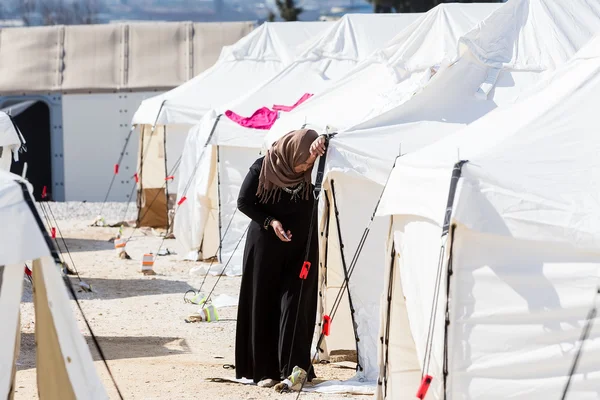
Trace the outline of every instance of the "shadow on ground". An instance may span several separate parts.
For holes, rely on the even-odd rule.
[[[114,360],[140,358],[148,358],[184,354],[190,353],[190,349],[185,339],[174,337],[154,337],[150,336],[138,337],[112,337],[97,337],[98,341],[107,360]],[[18,370],[24,370],[34,368],[36,356],[35,345],[35,335],[32,333],[21,333],[21,346],[20,355],[18,361]],[[90,336],[84,336],[87,342],[95,361],[102,360],[97,349]]]
[[[86,252],[90,251],[109,250],[114,249],[114,243],[110,242],[107,240],[87,239],[83,238],[65,238],[63,243],[63,239],[57,236],[57,245],[60,251],[67,254],[65,247],[65,242],[69,252],[72,253]]]
[[[116,279],[94,278],[82,277],[83,281],[92,287],[93,292],[77,292],[77,298],[85,300],[101,299],[105,300],[164,294],[181,294],[183,300],[183,294],[187,291],[194,288],[187,283],[183,281],[162,279],[154,277],[140,277],[140,279]],[[79,281],[76,277],[71,279],[74,288],[79,290]]]

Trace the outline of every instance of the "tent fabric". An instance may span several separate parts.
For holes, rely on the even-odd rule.
[[[306,93],[318,93],[346,74],[372,52],[386,43],[398,32],[418,18],[420,14],[400,14],[396,15],[347,15],[335,24],[317,40],[289,66],[255,90],[249,92],[237,101],[228,104],[226,108],[246,116],[264,104],[293,104]],[[220,261],[228,267],[224,269],[224,274],[235,274],[241,272],[243,248],[243,233],[249,221],[245,216],[235,210],[240,186],[253,160],[257,158],[265,136],[265,130],[243,128],[224,117],[217,121],[214,116],[222,110],[215,110],[212,121],[204,121],[197,131],[196,136],[206,137],[205,141],[188,136],[189,141],[203,146],[198,148],[186,146],[185,152],[193,152],[200,158],[209,153],[208,147],[205,151],[203,142],[217,148],[217,176],[218,190],[214,194],[218,197],[210,202],[218,207],[219,224],[222,228],[216,232],[223,243],[219,253]],[[211,257],[201,247],[205,238],[216,231],[201,228],[190,231],[182,231],[179,227],[185,227],[185,220],[195,220],[192,213],[203,207],[199,201],[195,204],[187,203],[188,211],[181,207],[175,217],[175,237],[188,249],[191,257]],[[376,343],[366,340],[358,343],[362,354],[373,354],[373,357],[363,359],[367,375],[373,380],[377,373]],[[336,339],[330,336],[325,345],[329,351],[356,348],[356,342],[348,342],[343,333],[351,323],[347,318],[344,329],[340,329]],[[360,313],[364,318],[377,313],[377,307],[371,308],[365,304]],[[193,190],[198,190],[191,198],[209,198],[211,193],[202,192],[192,183]],[[236,158],[232,159],[225,156],[227,151],[235,151]],[[321,353],[321,359],[327,359],[329,353]],[[201,235],[191,237],[189,233]],[[330,295],[338,289],[332,288]],[[358,335],[367,334],[361,330]],[[220,172],[226,168],[227,174]],[[226,235],[224,229],[230,229]],[[178,196],[183,196],[180,189]]]
[[[394,162],[399,153],[405,154],[419,149],[482,117],[499,105],[508,104],[543,78],[543,71],[550,71],[557,65],[564,63],[585,42],[579,33],[573,34],[573,25],[565,26],[558,25],[553,28],[555,33],[566,36],[565,40],[554,44],[559,50],[554,53],[557,58],[550,64],[525,71],[506,68],[496,71],[480,62],[471,52],[462,48],[454,52],[458,58],[438,66],[433,64],[406,86],[385,92],[387,102],[373,110],[373,114],[361,122],[342,131],[331,141],[326,170],[330,178],[342,175],[377,183],[362,202],[364,209],[342,216],[340,224],[347,231],[357,230],[361,232],[366,226]],[[495,13],[511,13],[516,21],[533,24],[543,16],[536,14],[526,18],[517,13],[532,10],[538,13],[545,8],[536,6],[536,0],[522,5],[515,2],[502,5],[478,26],[472,29],[489,39],[489,48],[493,48],[500,27],[486,22],[494,18]],[[374,246],[372,251],[363,251],[356,267],[354,279],[359,283],[364,278],[363,274],[375,274],[372,265],[384,266],[383,251]],[[577,32],[597,30],[597,21],[589,18],[588,3],[581,1],[572,7],[573,14],[583,26]],[[367,243],[383,243],[386,233],[383,229],[371,231]],[[362,320],[358,324],[370,332],[377,332],[379,325],[376,320]],[[350,260],[357,246],[345,245],[345,257]],[[407,196],[415,199],[415,205],[426,206],[410,193],[396,193],[396,196]],[[518,30],[512,25],[506,25],[506,35],[520,40],[510,33]],[[320,98],[319,94],[298,108],[298,112]],[[437,202],[446,202],[446,195],[436,197]],[[538,50],[517,47],[517,51],[524,52]],[[362,187],[360,183],[352,181],[350,188]],[[380,338],[375,334],[369,338],[376,342]],[[339,180],[339,191],[343,190],[343,181]],[[421,330],[416,333],[422,336],[426,333]],[[436,31],[430,25],[428,30]],[[359,91],[356,98],[362,98]]]
[[[217,62],[208,69],[187,82],[170,91],[143,101],[132,119],[133,125],[146,124],[198,124],[205,113],[214,108],[231,101],[236,97],[253,88],[280,71],[293,61],[295,57],[311,39],[327,28],[332,23],[318,22],[266,22],[235,43],[223,48]]]
[[[167,146],[171,151],[163,149],[154,154],[139,153],[138,161],[144,158],[144,169],[139,170],[142,180],[150,179],[156,182],[151,186],[143,184],[146,188],[162,188],[165,176],[164,167],[164,157],[156,157],[163,153],[176,153],[175,157],[169,157],[176,160],[183,151],[183,144],[190,128],[201,121],[204,114],[213,108],[231,101],[241,94],[255,87],[281,70],[292,61],[297,53],[310,44],[314,37],[331,24],[318,22],[288,22],[284,23],[266,23],[230,46],[224,47],[218,60],[215,65],[184,84],[170,91],[144,101],[135,113],[132,123],[139,126],[141,140],[150,141],[142,137],[169,126],[168,140],[158,141],[154,146]],[[167,216],[163,205],[166,205],[166,191],[161,197],[165,200],[154,207],[152,201],[146,203],[149,210],[143,212],[153,214],[157,217],[147,220],[150,226],[167,226]],[[166,184],[169,193],[175,193],[180,182],[186,182],[189,178],[185,170],[175,173],[175,179]]]
[[[76,92],[128,90],[160,90],[169,89],[183,83],[212,65],[218,58],[222,47],[233,43],[253,29],[253,22],[204,23],[179,22],[146,23],[10,28],[3,28],[0,32],[0,58],[11,61],[0,65],[0,91],[4,94],[23,94],[53,92]]]
[[[247,128],[269,130],[274,123],[278,113],[266,107],[262,107],[255,111],[251,116],[247,117],[241,116],[230,110],[226,110],[225,114],[230,120],[242,126]]]
[[[0,306],[3,322],[0,332],[4,346],[0,347],[3,373],[0,380],[0,393],[8,399],[14,383],[14,367],[18,357],[19,307],[23,288],[24,262],[33,260],[33,278],[35,286],[34,301],[36,320],[37,367],[45,373],[38,373],[38,389],[40,397],[56,400],[81,398],[92,399],[109,399],[96,371],[90,351],[80,331],[72,310],[67,291],[59,269],[50,253],[49,247],[37,221],[42,221],[34,207],[31,192],[31,186],[15,175],[0,170],[0,219],[11,228],[0,234],[0,238],[3,242],[3,250],[0,254],[0,265],[4,266],[1,271],[0,294]],[[21,183],[25,185],[27,194],[22,187]],[[28,201],[23,196],[29,196]]]
[[[450,305],[447,361],[449,370],[447,393],[451,398],[515,398],[525,394],[530,398],[558,398],[567,376],[582,323],[572,324],[566,321],[582,321],[591,306],[597,283],[599,260],[597,226],[599,213],[594,172],[599,169],[594,155],[599,146],[593,128],[594,102],[597,95],[600,42],[597,37],[588,42],[576,32],[600,32],[598,5],[583,1],[568,3],[570,14],[578,18],[579,29],[553,53],[562,57],[583,47],[569,62],[544,62],[558,67],[522,93],[514,104],[506,104],[463,129],[398,160],[381,200],[378,216],[394,215],[393,237],[397,251],[406,259],[401,281],[412,334],[420,361],[424,356],[424,337],[428,329],[435,275],[437,271],[441,229],[446,209],[453,165],[459,160],[466,160],[456,194],[451,222],[457,229],[446,241],[446,253],[453,263],[449,295],[442,289],[440,303]],[[571,397],[597,398],[599,369],[594,361],[598,353],[597,340],[589,339],[579,373],[575,374]],[[548,21],[539,10],[555,11],[551,2],[531,1],[505,5],[515,21]],[[444,360],[444,331],[439,329],[434,335],[430,375],[441,377]],[[556,37],[567,37],[572,25],[557,17],[554,21],[564,24],[551,27]],[[442,386],[439,377],[432,385],[432,398],[442,398]],[[436,325],[444,326],[443,307],[438,310]],[[515,10],[529,10],[536,15],[514,15]],[[448,275],[447,261],[442,267],[443,277]],[[514,71],[513,76],[521,76],[526,71]],[[515,53],[523,52],[516,46]]]
[[[410,95],[431,78],[431,69],[454,60],[458,54],[457,43],[461,35],[466,33],[485,17],[498,8],[499,4],[445,4],[436,7],[419,18],[409,26],[399,32],[385,47],[374,52],[345,77],[333,83],[330,88],[318,94],[290,114],[282,115],[267,135],[265,142],[265,148],[290,130],[296,129],[304,124],[308,127],[320,131],[341,131],[354,125],[371,115],[377,115],[394,105],[390,103],[393,97]]]
[[[597,200],[593,197],[579,199],[581,186],[589,188],[592,194],[596,184],[587,171],[595,171],[596,160],[587,156],[596,150],[598,145],[594,141],[592,96],[599,82],[596,76],[600,67],[600,40],[596,37],[568,63],[523,96],[521,101],[493,112],[465,128],[419,151],[401,158],[393,172],[382,199],[379,215],[402,214],[422,215],[441,225],[445,200],[430,195],[435,191],[447,191],[449,172],[460,154],[460,158],[470,160],[465,170],[476,179],[488,183],[490,187],[475,187],[466,174],[462,189],[472,191],[473,196],[480,190],[480,201],[487,201],[486,210],[498,212],[496,217],[460,219],[472,229],[484,232],[527,238],[544,233],[545,240],[568,242],[576,246],[593,248],[597,247],[599,235],[595,228],[600,214]],[[554,174],[547,168],[562,168],[571,165],[575,173],[566,174],[559,169]],[[410,186],[413,196],[398,196]],[[457,206],[456,212],[468,214],[463,206]],[[560,185],[569,188],[570,192],[555,190]],[[525,190],[531,194],[525,198],[518,197]],[[509,158],[518,156],[522,157],[519,163]],[[491,160],[484,165],[482,159]]]
[[[15,161],[18,161],[18,150],[24,140],[16,128],[12,120],[7,113],[0,111],[0,170],[9,171],[14,153]]]
[[[244,128],[224,118],[217,119],[218,115],[228,109],[243,115],[249,115],[266,104],[294,104],[305,92],[316,93],[347,72],[363,57],[392,38],[395,33],[405,25],[416,19],[418,15],[348,15],[333,24],[317,39],[312,40],[294,62],[256,89],[250,91],[239,99],[223,105],[206,115],[202,122],[197,125],[189,135],[182,158],[191,160],[181,165],[180,172],[180,186],[177,195],[181,198],[187,182],[191,182],[190,190],[198,192],[190,198],[207,198],[208,194],[194,183],[194,179],[207,180],[199,177],[203,172],[194,172],[187,167],[200,165],[198,161],[204,151],[206,140],[211,139],[211,144],[247,148],[247,155],[243,160],[257,159],[265,134],[263,130]],[[191,210],[200,210],[201,206],[189,201],[185,206],[180,207],[175,217],[175,236],[192,257],[200,253],[204,234],[202,227],[191,230],[185,220],[195,220]],[[237,174],[243,179],[251,162],[246,165],[239,164],[241,168]],[[226,195],[233,207],[237,196],[237,191]],[[231,184],[235,187],[241,185],[241,180]],[[247,224],[247,218],[239,220],[242,225]],[[231,261],[239,263],[241,259]],[[223,253],[229,254],[231,249]]]

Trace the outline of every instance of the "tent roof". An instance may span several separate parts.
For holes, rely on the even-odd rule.
[[[463,50],[468,50],[481,62],[487,66],[512,70],[535,71],[552,70],[572,57],[574,53],[598,31],[598,12],[600,5],[596,0],[557,1],[553,0],[511,0],[460,40]]]
[[[233,43],[253,29],[253,22],[201,23],[181,22],[173,23],[144,23],[8,28],[0,29],[0,94],[54,92],[93,92],[128,90],[162,90],[177,86],[213,65],[223,46]]]
[[[10,117],[4,112],[0,110],[0,147],[20,145],[21,143],[19,135],[14,126]]]
[[[223,48],[216,64],[199,75],[170,91],[146,100],[142,103],[133,118],[133,124],[155,124],[160,110],[159,124],[197,124],[203,115],[209,110],[233,99],[237,96],[244,93],[283,69],[295,59],[313,39],[333,23],[323,22],[267,22],[234,44]]]
[[[321,131],[327,126],[334,132],[357,123],[388,101],[390,94],[405,93],[412,93],[416,84],[424,78],[419,74],[447,60],[454,60],[458,54],[458,39],[501,5],[499,4],[441,4],[424,14],[394,37],[387,46],[369,56],[350,74],[336,82],[332,86],[289,113],[283,114],[270,131],[264,145],[269,146],[282,135],[303,125]]]
[[[394,160],[400,151],[404,154],[420,149],[480,118],[500,105],[511,104],[522,93],[534,86],[557,65],[563,64],[590,39],[585,37],[582,32],[600,31],[600,3],[581,0],[569,2],[569,21],[551,14],[556,11],[553,7],[542,7],[546,3],[555,4],[555,0],[515,0],[503,5],[465,36],[485,38],[480,44],[480,51],[496,48],[498,40],[508,34],[515,42],[512,50],[526,59],[528,54],[539,54],[540,49],[520,46],[529,43],[510,33],[514,31],[531,31],[539,21],[554,20],[557,24],[551,29],[553,37],[566,37],[564,42],[555,43],[552,63],[548,62],[532,70],[512,70],[509,65],[500,70],[484,65],[469,51],[463,51],[457,61],[446,67],[442,66],[436,74],[407,95],[391,98],[391,109],[377,116],[366,120],[340,133],[332,143],[330,153],[343,152],[339,157],[330,157],[330,161],[340,160],[339,165],[331,168],[342,168],[347,172],[353,172],[384,185]],[[510,16],[509,21],[520,21],[520,25],[503,26],[497,15]],[[540,14],[541,10],[551,13],[545,18]],[[545,73],[539,72],[549,66]],[[451,154],[456,157],[455,148]]]
[[[597,249],[600,245],[600,174],[600,162],[597,157],[600,147],[600,139],[596,131],[596,105],[600,100],[600,36],[597,36],[570,61],[514,105],[498,109],[464,129],[422,150],[402,158],[394,170],[381,202],[379,215],[400,214],[417,214],[441,223],[449,186],[452,166],[457,160],[457,148],[461,159],[470,160],[463,168],[462,188],[457,197],[454,218],[474,230],[529,239],[566,242],[582,247]]]
[[[554,0],[514,0],[504,4],[460,39],[462,56],[471,56],[488,68],[487,76],[481,85],[478,95],[482,94],[484,90],[494,88],[495,78],[502,79],[502,72],[538,72],[550,71],[569,60],[600,28],[600,4],[595,0],[574,0],[567,2],[558,2]],[[392,125],[404,122],[404,101],[382,114],[364,121],[351,129],[360,129]],[[498,97],[499,89],[482,96]],[[512,82],[512,86],[519,86],[520,82]],[[470,109],[465,104],[463,114]],[[501,64],[499,60],[509,60]],[[510,85],[502,88],[511,89]],[[515,100],[513,95],[509,100]]]
[[[240,99],[228,104],[219,111],[230,109],[241,115],[249,116],[258,109],[264,106],[270,107],[274,104],[292,105],[306,93],[316,94],[322,91],[334,81],[345,75],[361,61],[378,48],[384,45],[400,31],[420,17],[420,14],[347,14],[329,29],[293,63],[255,90],[248,93]],[[247,146],[260,148],[266,131],[256,131],[242,127],[224,117],[219,121],[213,142],[225,142],[229,143],[233,140],[240,144],[240,137],[248,137]]]
[[[2,251],[0,251],[0,265],[9,265],[23,263],[28,260],[50,255],[47,245],[32,212],[24,198],[23,190],[17,182],[22,182],[21,178],[16,175],[0,170],[0,219],[5,227],[10,227],[10,229],[0,229],[0,241],[2,245]],[[32,191],[31,186],[27,183],[28,190]]]

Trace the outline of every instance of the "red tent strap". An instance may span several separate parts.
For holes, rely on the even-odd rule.
[[[51,229],[51,235],[52,239],[56,239],[56,229],[57,228],[53,227]]]
[[[119,164],[115,164],[114,167],[114,174],[117,175],[119,171]]]
[[[433,377],[429,375],[425,375],[423,378],[419,388],[416,396],[417,398],[422,400],[424,399],[426,395],[430,385],[433,379]]]
[[[309,261],[305,261],[303,264],[299,277],[304,280],[307,279],[311,264]]]
[[[135,182],[138,183],[139,183],[139,177],[137,171],[134,175]]]
[[[323,333],[325,336],[329,336],[330,332],[331,322],[331,317],[327,315],[324,315],[323,318]]]
[[[184,195],[178,202],[177,204],[180,205],[186,201],[187,199],[186,195],[185,197]]]
[[[174,178],[174,177],[172,174],[171,176],[167,176],[165,179],[166,181],[169,180],[173,180]]]
[[[45,199],[47,196],[47,186],[43,186],[41,195],[42,199]]]

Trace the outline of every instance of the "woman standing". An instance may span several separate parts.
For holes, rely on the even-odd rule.
[[[236,378],[252,379],[261,386],[270,387],[289,375],[295,365],[308,372],[311,363],[310,350],[316,320],[318,273],[318,247],[316,218],[311,222],[314,199],[312,194],[311,173],[316,157],[324,153],[324,139],[319,137],[314,130],[297,130],[289,133],[276,142],[267,152],[266,156],[258,159],[251,167],[242,185],[238,200],[238,209],[251,219],[246,241],[243,259],[243,272],[238,309],[236,339]],[[309,261],[313,266],[309,271],[300,295],[301,280],[299,276],[304,261]],[[307,240],[312,227],[312,239],[306,260]],[[299,310],[295,332],[294,328],[297,308]],[[315,377],[311,369],[310,380]]]

